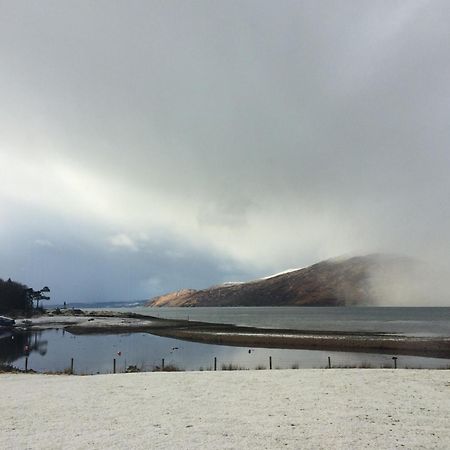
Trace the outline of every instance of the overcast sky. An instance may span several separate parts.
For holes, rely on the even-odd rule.
[[[55,301],[142,299],[183,287],[202,287],[226,281],[246,280],[340,255],[376,252],[400,253],[450,265],[450,3],[446,1],[232,1],[58,1],[0,1],[0,277],[17,279],[37,288],[49,284]]]

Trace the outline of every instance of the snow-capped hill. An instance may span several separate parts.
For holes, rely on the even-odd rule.
[[[397,274],[401,268],[402,273],[409,274],[411,267],[415,267],[416,262],[408,258],[395,256],[377,254],[365,256],[327,260],[302,269],[292,269],[257,280],[250,281],[245,283],[227,283],[200,290],[183,290],[156,297],[149,301],[148,306],[336,306],[369,305],[379,304],[380,300],[377,296],[380,291],[374,285],[374,280],[384,280],[389,278],[389,274]]]

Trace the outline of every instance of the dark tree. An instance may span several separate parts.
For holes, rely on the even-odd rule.
[[[28,287],[20,283],[9,280],[5,281],[0,278],[0,313],[4,313],[16,311],[31,312],[33,307],[32,299],[28,296]]]
[[[34,291],[32,288],[27,289],[27,293],[32,302],[36,302],[36,309],[39,309],[39,302],[44,300],[48,300],[51,298],[48,296],[44,295],[44,293],[49,293],[50,289],[46,286],[44,288],[38,291]]]
[[[33,310],[33,302],[37,303],[35,308],[39,308],[39,302],[43,300],[49,300],[50,296],[44,295],[50,292],[50,290],[46,285],[43,289],[36,291],[23,284],[8,279],[7,281],[0,279],[0,313],[21,313],[30,314]]]

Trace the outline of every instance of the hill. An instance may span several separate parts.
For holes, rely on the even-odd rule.
[[[229,283],[200,290],[186,289],[153,298],[148,302],[147,306],[155,307],[166,306],[277,306],[332,306],[375,305],[379,300],[376,287],[373,283],[374,278],[379,281],[386,275],[399,272],[406,273],[416,265],[415,261],[405,257],[376,254],[372,255],[326,260],[305,268],[291,271],[265,278],[244,283]]]

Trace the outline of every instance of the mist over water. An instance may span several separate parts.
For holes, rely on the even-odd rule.
[[[397,267],[390,267],[389,271],[383,270],[373,270],[370,276],[370,287],[373,293],[374,304],[381,306],[448,306],[450,297],[450,273],[437,263],[433,265],[415,260],[407,264],[398,264]]]

